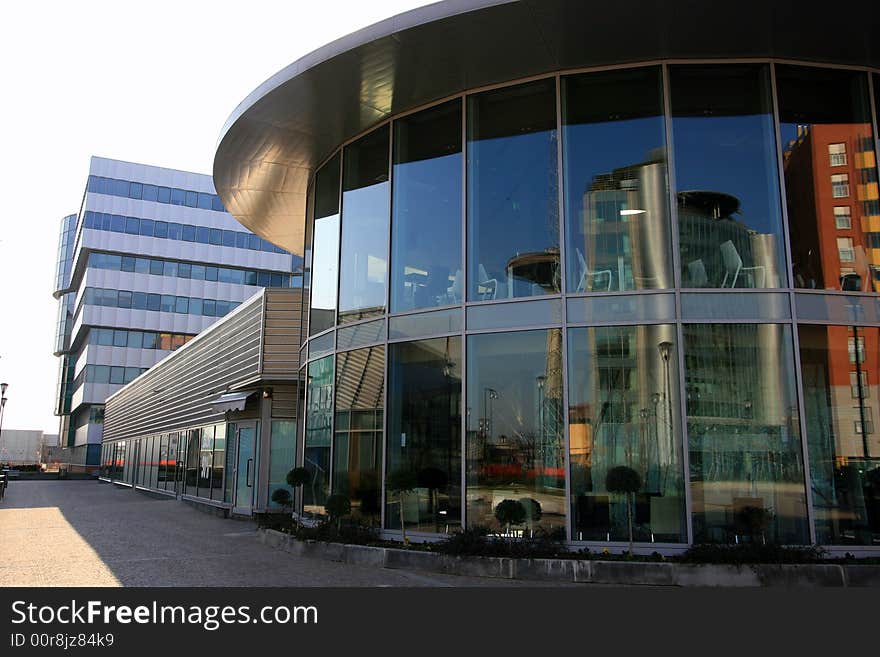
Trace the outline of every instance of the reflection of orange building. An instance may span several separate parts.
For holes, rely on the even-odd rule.
[[[785,155],[785,178],[788,191],[788,207],[792,236],[792,255],[796,287],[810,288],[841,289],[840,277],[855,274],[861,279],[852,279],[846,289],[880,292],[880,206],[872,131],[869,123],[799,126],[797,139],[787,145]]]

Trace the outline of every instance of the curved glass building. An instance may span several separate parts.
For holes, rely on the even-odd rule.
[[[310,297],[301,362],[303,385],[297,462],[313,473],[301,496],[304,512],[320,513],[329,494],[345,494],[363,521],[427,537],[474,525],[497,526],[493,511],[503,499],[522,500],[528,513],[523,532],[562,532],[573,545],[623,546],[628,536],[626,497],[609,489],[609,471],[623,465],[639,474],[633,517],[635,538],[643,549],[673,550],[693,543],[759,540],[880,552],[880,347],[880,199],[877,168],[880,52],[869,45],[880,27],[876,3],[848,1],[846,17],[800,11],[781,1],[688,13],[686,1],[620,6],[560,1],[442,2],[375,25],[306,56],[261,85],[231,116],[218,145],[213,178],[225,205],[248,229],[306,258]]]

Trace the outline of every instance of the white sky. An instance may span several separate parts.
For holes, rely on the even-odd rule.
[[[53,292],[60,219],[79,210],[91,155],[95,155],[210,174],[219,129],[237,104],[261,82],[299,57],[332,40],[390,16],[429,3],[416,0],[330,0],[168,1],[132,2],[85,0],[50,2],[3,2],[0,16],[0,179],[4,183],[5,215],[0,221],[0,381],[9,383],[3,429],[39,429],[56,434],[59,425],[53,413],[59,359],[52,355],[57,309]]]

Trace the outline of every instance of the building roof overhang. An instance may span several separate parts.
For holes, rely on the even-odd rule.
[[[393,115],[471,89],[561,70],[669,59],[770,58],[880,68],[880,4],[875,0],[847,0],[844,8],[817,10],[789,0],[743,0],[723,3],[692,0],[641,0],[636,3],[601,3],[590,0],[446,0],[396,16],[339,39],[299,59],[261,84],[234,110],[222,130],[214,160],[214,184],[227,209],[248,229],[293,253],[302,254],[308,182],[316,166],[344,142]]]

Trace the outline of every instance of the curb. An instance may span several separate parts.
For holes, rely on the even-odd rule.
[[[801,564],[781,565],[765,564],[743,565],[627,562],[571,559],[528,559],[493,557],[461,556],[392,548],[297,540],[287,534],[269,529],[259,529],[260,541],[265,545],[300,556],[366,566],[456,575],[553,582],[688,587],[880,587],[880,565]]]

